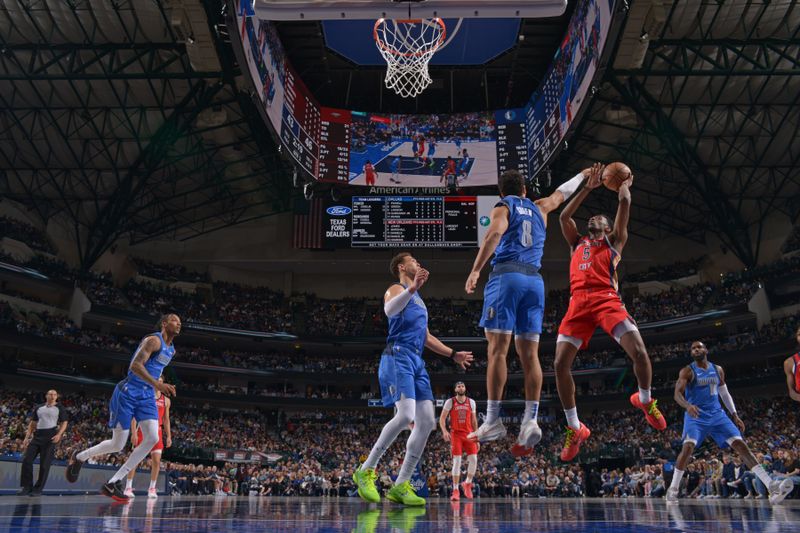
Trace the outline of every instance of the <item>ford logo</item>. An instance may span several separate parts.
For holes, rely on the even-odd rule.
[[[344,206],[332,206],[326,209],[327,214],[334,216],[342,216],[350,214],[352,212],[351,208]]]

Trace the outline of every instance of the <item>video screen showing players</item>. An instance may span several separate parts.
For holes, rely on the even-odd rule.
[[[353,112],[350,157],[350,184],[389,187],[439,187],[454,186],[463,187],[493,185],[497,180],[497,130],[494,114],[485,112],[432,115],[383,115]]]

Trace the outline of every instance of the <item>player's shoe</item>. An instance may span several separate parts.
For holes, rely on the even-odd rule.
[[[500,439],[506,436],[507,432],[505,427],[500,418],[498,418],[491,424],[484,423],[475,431],[468,434],[467,438],[471,440],[475,440],[481,443]]]
[[[678,488],[674,487],[668,487],[666,494],[666,499],[667,503],[677,503],[679,498],[679,492]]]
[[[426,509],[421,507],[412,507],[410,508],[396,509],[387,513],[387,522],[392,530],[397,530],[407,533],[415,531],[416,522],[417,518],[426,514]]]
[[[579,452],[581,444],[588,439],[592,432],[581,421],[579,430],[576,430],[567,426],[564,446],[559,457],[563,461],[572,461]]]
[[[653,399],[647,404],[642,404],[638,392],[634,392],[630,398],[630,403],[635,407],[642,410],[645,414],[645,418],[649,425],[658,430],[662,431],[666,429],[667,423],[657,406],[657,400]]]
[[[536,420],[530,420],[522,425],[517,441],[511,449],[511,453],[516,457],[531,455],[533,451],[533,447],[542,439],[542,432]]]
[[[126,503],[130,501],[129,497],[124,494],[124,481],[120,480],[116,482],[110,481],[103,485],[100,490],[101,494],[111,498],[115,501],[123,503]]]
[[[452,491],[450,499],[452,501],[459,501],[460,499],[460,492],[458,488],[453,488]]]
[[[423,506],[426,504],[426,500],[416,495],[409,481],[404,482],[393,486],[391,488],[386,494],[387,499],[393,502],[408,506]]]
[[[378,476],[375,469],[367,469],[361,470],[360,467],[354,473],[352,478],[357,487],[359,496],[364,500],[371,503],[376,503],[380,502],[380,495],[375,485]]]
[[[153,487],[148,489],[148,493],[147,495],[148,499],[156,499],[158,498],[157,489]]]
[[[65,471],[65,476],[68,482],[73,483],[77,481],[83,462],[77,459],[77,451],[74,451],[71,457],[71,460],[67,467]]]
[[[783,501],[792,491],[794,487],[793,481],[790,479],[785,479],[783,480],[774,480],[769,486],[769,502],[772,504],[777,504]]]
[[[350,533],[374,533],[377,529],[381,513],[381,509],[368,509],[370,510],[363,511],[357,515],[357,520],[356,527]]]
[[[472,491],[473,483],[462,482],[461,487],[464,492],[464,494],[465,498],[471,500],[473,499],[473,495]]]
[[[130,499],[134,499],[136,497],[132,488],[127,488],[127,486],[124,492],[124,495]]]

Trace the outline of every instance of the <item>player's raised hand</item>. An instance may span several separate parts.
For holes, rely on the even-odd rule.
[[[689,415],[693,418],[699,418],[700,410],[696,405],[690,404],[687,408],[686,410]]]
[[[453,355],[453,359],[455,363],[463,369],[466,370],[467,367],[470,366],[474,358],[472,352],[462,351],[458,351]]]
[[[465,292],[468,294],[474,294],[478,281],[480,277],[480,271],[474,271],[470,273],[465,284]]]
[[[589,189],[594,189],[602,185],[603,181],[603,172],[606,166],[596,161],[589,170],[588,178],[585,186]]]
[[[172,397],[176,396],[176,391],[175,386],[170,384],[161,382],[157,382],[155,388],[168,397]]]
[[[414,291],[418,291],[424,284],[427,280],[429,276],[429,271],[423,268],[419,267],[416,272],[412,285]]]

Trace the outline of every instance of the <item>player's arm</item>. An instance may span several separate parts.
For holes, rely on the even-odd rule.
[[[447,417],[451,410],[448,406],[448,402],[446,402],[439,419],[439,425],[442,432],[443,437],[446,442],[449,442],[451,438],[450,434],[447,428],[446,421]]]
[[[620,186],[618,194],[618,207],[615,219],[613,232],[610,239],[614,245],[615,248],[620,254],[628,239],[628,225],[630,217],[631,197],[630,187],[633,181],[633,174],[632,176]]]
[[[794,362],[792,357],[790,357],[785,360],[783,365],[786,378],[787,385],[789,396],[792,400],[800,402],[800,391],[795,390],[794,366]]]
[[[135,418],[132,418],[131,421],[130,433],[130,437],[131,445],[135,448],[138,444],[138,439],[137,422]]]
[[[694,418],[698,418],[700,411],[698,407],[688,402],[688,401],[685,397],[685,391],[686,387],[693,379],[693,373],[690,367],[687,366],[681,369],[678,379],[675,385],[674,399],[677,404],[686,410],[689,415]]]
[[[465,285],[465,290],[467,294],[472,294],[475,290],[482,269],[491,256],[493,255],[502,237],[508,228],[509,218],[509,208],[505,204],[494,207],[491,213],[491,221],[485,236],[475,260],[470,274]]]
[[[572,195],[591,174],[595,169],[601,172],[603,167],[600,163],[596,163],[591,167],[583,170],[575,176],[558,187],[550,196],[536,200],[534,203],[539,209],[545,221],[548,214],[556,209],[565,201],[569,199]]]
[[[591,168],[582,172],[588,172],[588,176],[583,187],[580,191],[575,194],[561,213],[559,217],[559,221],[562,233],[572,250],[579,238],[577,225],[573,217],[576,212],[590,192],[602,184],[602,174],[605,166],[595,163]]]
[[[161,342],[156,336],[148,336],[141,344],[137,350],[128,369],[156,389],[169,396],[176,396],[175,387],[169,384],[163,383],[158,381],[151,376],[144,365],[150,358],[152,354],[160,350]]]
[[[418,268],[414,279],[407,289],[396,283],[389,287],[384,295],[384,311],[387,317],[391,317],[396,315],[403,311],[412,298],[414,293],[422,287],[429,277],[429,272],[422,268]]]
[[[473,428],[477,428],[479,427],[478,424],[476,411],[474,408],[472,411],[472,426]]]
[[[170,448],[172,443],[171,434],[170,409],[171,404],[171,400],[165,397],[165,410],[163,422],[163,428],[164,444],[165,448]]]
[[[718,394],[722,402],[731,415],[735,423],[741,432],[744,432],[745,427],[743,422],[736,412],[736,408],[732,397],[727,387],[725,380],[725,373],[721,366],[715,365],[719,378]]]
[[[471,351],[457,351],[454,349],[447,346],[437,338],[431,334],[429,330],[426,330],[426,334],[425,347],[437,354],[450,358],[459,366],[464,369],[470,365],[473,359],[473,355]]]

